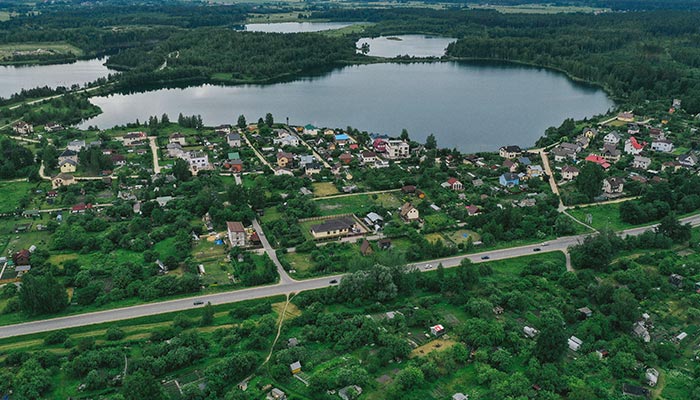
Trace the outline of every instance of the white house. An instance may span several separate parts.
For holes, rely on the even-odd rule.
[[[670,141],[666,139],[658,139],[660,140],[655,140],[653,141],[651,146],[652,150],[662,152],[672,152],[674,148],[674,144]]]
[[[639,155],[643,150],[647,143],[645,142],[640,142],[633,136],[625,141],[624,150],[625,154]]]
[[[518,157],[522,153],[522,149],[519,146],[515,145],[510,145],[508,146],[504,146],[499,149],[499,155],[504,158],[511,159]]]
[[[618,132],[617,131],[613,131],[613,132],[607,134],[604,138],[604,143],[609,144],[617,145],[620,142],[621,138]]]
[[[613,194],[622,193],[624,188],[624,179],[620,177],[611,177],[603,180],[603,191],[607,194]]]
[[[191,168],[196,171],[197,170],[205,169],[209,167],[209,163],[208,156],[205,152],[199,151],[191,151],[187,153],[187,160],[189,163]]]
[[[579,173],[579,171],[577,167],[567,165],[562,168],[561,173],[563,179],[567,180],[571,180],[577,177]]]
[[[636,155],[633,160],[632,163],[632,167],[637,169],[641,169],[645,170],[648,169],[651,163],[651,159],[647,157]]]
[[[76,152],[81,152],[79,151],[86,147],[86,142],[83,140],[75,140],[70,142],[69,142],[67,146],[67,150],[70,150]]]
[[[169,143],[171,144],[176,143],[182,146],[186,146],[187,142],[186,141],[186,137],[182,134],[178,132],[175,132],[169,136]]]
[[[241,138],[239,134],[228,134],[226,137],[227,142],[230,147],[234,148],[241,147]]]
[[[395,159],[408,158],[410,154],[409,152],[410,148],[409,144],[402,140],[387,140],[385,147],[388,158]]]
[[[230,243],[232,247],[245,247],[246,243],[246,235],[245,230],[241,222],[233,222],[227,221],[227,232]]]
[[[687,154],[680,155],[678,158],[678,162],[682,165],[686,167],[694,167],[698,164],[698,159],[696,155],[692,153],[685,153]]]

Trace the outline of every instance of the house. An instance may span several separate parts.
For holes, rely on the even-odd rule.
[[[134,146],[139,145],[145,142],[147,136],[145,132],[130,132],[119,138],[119,140],[122,142],[124,146],[130,147]]]
[[[313,175],[318,174],[320,173],[322,169],[322,165],[320,163],[316,162],[311,162],[313,163],[307,163],[304,168],[305,172],[305,174],[310,176]]]
[[[595,163],[599,165],[604,169],[608,169],[611,165],[605,158],[597,155],[591,154],[585,158],[585,161]]]
[[[454,400],[469,400],[469,397],[466,395],[462,393],[456,393],[452,395],[451,399]]]
[[[631,135],[635,135],[640,133],[640,128],[638,124],[634,123],[630,123],[626,126],[628,127],[627,133]]]
[[[574,336],[571,336],[568,340],[567,342],[569,349],[575,352],[579,350],[583,343],[582,340]]]
[[[624,179],[620,177],[611,177],[603,180],[603,189],[604,193],[609,194],[618,194],[623,192],[624,186]]]
[[[296,347],[299,343],[298,339],[295,337],[291,337],[293,338],[289,338],[288,341],[287,347],[290,348]]]
[[[651,391],[645,388],[637,386],[624,383],[622,389],[622,393],[627,396],[638,397],[649,398],[651,394]]]
[[[187,145],[186,136],[178,132],[175,132],[169,136],[169,143],[171,144],[176,143],[182,146],[186,146]]]
[[[284,130],[280,130],[285,133],[280,136],[273,139],[273,144],[278,145],[282,147],[288,146],[297,147],[300,143],[300,138],[295,135],[289,134]]]
[[[593,313],[591,309],[588,307],[583,307],[578,309],[577,310],[577,311],[586,318],[587,318],[591,317]]]
[[[375,231],[381,229],[384,225],[384,221],[382,217],[378,214],[374,212],[369,212],[365,217],[364,219],[365,223],[370,227],[374,227]]]
[[[45,132],[50,133],[59,132],[63,130],[64,129],[60,124],[56,123],[47,123],[44,127]]]
[[[616,119],[622,122],[634,122],[634,114],[631,112],[622,112],[617,115]]]
[[[593,139],[598,133],[597,129],[591,127],[587,127],[583,129],[582,135],[583,135],[589,139]]]
[[[87,204],[83,203],[79,203],[73,206],[72,207],[70,213],[74,214],[75,213],[84,213],[88,211],[92,210],[93,207],[91,203],[87,203]]]
[[[388,158],[392,159],[396,159],[407,158],[410,156],[410,148],[409,144],[402,140],[393,139],[395,140],[389,140],[386,142],[385,149]]]
[[[400,209],[400,216],[404,221],[408,222],[415,221],[419,219],[419,212],[410,202],[406,202]]]
[[[562,168],[561,173],[563,179],[567,180],[571,180],[577,177],[579,173],[579,171],[577,167],[567,165]]]
[[[518,163],[526,167],[531,164],[531,159],[530,161],[529,157],[523,156],[522,157],[518,157]]]
[[[480,210],[478,206],[474,205],[470,205],[465,207],[469,216],[474,216],[479,214],[480,212]]]
[[[155,199],[159,206],[162,207],[166,206],[168,203],[174,199],[172,196],[160,196],[162,197],[158,197]]]
[[[347,236],[356,229],[355,221],[350,217],[342,217],[325,220],[320,224],[311,226],[310,230],[314,239],[322,239]]]
[[[637,321],[633,326],[632,331],[636,336],[642,339],[645,343],[649,343],[651,339],[650,335],[644,323],[644,321]]]
[[[373,142],[372,146],[375,151],[379,153],[384,153],[386,152],[386,148],[387,142],[385,139],[381,138],[376,138]]]
[[[609,356],[609,352],[605,349],[598,349],[597,351],[596,349],[596,354],[598,357],[598,358],[602,360],[602,359],[607,357]]]
[[[59,173],[59,174],[53,177],[51,181],[52,183],[52,188],[55,189],[65,186],[68,186],[76,183],[74,176],[66,173]]]
[[[453,177],[450,177],[446,183],[450,189],[456,191],[460,191],[464,189],[463,184],[457,179]]]
[[[698,162],[698,158],[695,154],[691,153],[688,153],[681,155],[678,157],[678,161],[680,165],[687,167],[694,167],[696,166]]]
[[[562,147],[560,144],[552,149],[550,153],[554,156],[554,162],[562,162],[567,159],[571,159],[575,161],[577,153],[573,151],[569,148]]]
[[[71,159],[67,159],[62,163],[60,165],[60,171],[63,173],[68,173],[75,172],[77,168],[77,162],[76,162]]]
[[[343,400],[349,400],[356,399],[362,392],[362,388],[359,386],[355,385],[351,385],[343,388],[338,391],[338,396]]]
[[[652,150],[660,152],[672,152],[674,148],[674,144],[670,141],[666,139],[657,139],[652,142],[651,146]]]
[[[301,372],[301,364],[299,361],[293,362],[295,363],[290,364],[290,370],[292,374],[297,374]]]
[[[21,249],[13,254],[12,257],[13,262],[15,266],[19,266],[30,265],[31,257],[31,252],[27,249]]]
[[[685,332],[681,332],[681,333],[674,337],[673,340],[674,341],[677,343],[679,343],[685,339],[689,335]],[[30,249],[31,251],[31,248]]]
[[[194,171],[210,168],[208,156],[205,152],[199,151],[191,151],[187,153],[187,161],[189,162],[190,168]]]
[[[34,132],[33,125],[23,121],[18,121],[12,125],[12,129],[14,133],[21,135],[28,135]]]
[[[360,247],[360,251],[363,256],[366,256],[374,252],[369,241],[365,239],[361,243]]]
[[[669,168],[673,169],[673,173],[683,168],[678,161],[667,161],[669,162],[664,162],[662,165],[662,171],[664,171]]]
[[[244,226],[241,222],[234,222],[226,221],[227,229],[227,233],[230,244],[233,247],[246,247],[246,234]]]
[[[318,135],[319,131],[319,129],[313,125],[309,124],[308,124],[304,126],[303,130],[303,134],[305,135],[309,135],[314,136]]]
[[[508,168],[509,172],[513,173],[517,171],[519,164],[513,160],[507,159],[503,162],[502,166],[506,168]]]
[[[651,163],[651,159],[647,157],[636,155],[633,159],[632,163],[632,167],[637,169],[641,169],[645,170],[648,169]]]
[[[620,160],[621,154],[620,150],[618,150],[614,144],[610,144],[606,143],[605,145],[604,143],[603,149],[601,154],[603,158],[610,162],[616,162]]]
[[[654,368],[648,368],[646,371],[645,376],[648,385],[653,387],[657,384],[659,376],[659,372]]]
[[[352,154],[346,152],[342,154],[338,157],[340,162],[345,165],[349,164],[352,162],[353,158]]]
[[[71,150],[65,149],[58,157],[58,164],[60,165],[67,160],[71,160],[77,164],[79,160],[78,161],[78,156],[77,152]]]
[[[335,142],[339,145],[343,146],[352,140],[350,138],[347,134],[342,133],[340,134],[336,134],[334,137]]]
[[[267,394],[266,399],[267,400],[287,400],[287,397],[285,393],[281,390],[277,388],[272,388],[272,390]]]
[[[126,165],[126,157],[122,155],[118,154],[112,154],[110,158],[113,165],[120,166]]]
[[[535,178],[542,177],[544,174],[543,168],[539,165],[529,165],[526,170],[528,178]]]
[[[524,334],[529,338],[534,338],[539,332],[538,330],[534,328],[529,326],[525,326],[523,329]]]
[[[587,136],[583,135],[580,135],[575,138],[575,142],[574,142],[579,148],[583,149],[587,149],[590,144],[590,140]]]
[[[607,134],[603,139],[604,143],[607,144],[617,145],[620,141],[621,137],[618,131],[614,131],[612,132]]]
[[[376,162],[377,158],[377,156],[376,152],[370,151],[362,151],[360,155],[360,160],[362,164],[370,164]]]
[[[499,178],[499,182],[501,186],[508,187],[518,186],[520,182],[520,179],[518,175],[513,173],[503,173]]]
[[[581,151],[582,147],[576,143],[563,142],[565,143],[559,143],[559,147],[564,149],[570,152],[577,153]]]
[[[512,159],[516,158],[520,156],[522,152],[522,150],[519,146],[515,145],[510,145],[508,146],[504,146],[499,149],[499,155],[504,158],[508,159]]]
[[[281,168],[285,168],[292,163],[294,159],[294,155],[290,153],[284,152],[278,152],[276,155],[277,161],[277,165]]]
[[[231,133],[232,127],[230,124],[223,124],[216,127],[215,130],[216,133],[225,135]]]
[[[647,144],[646,142],[640,142],[633,136],[625,141],[624,150],[625,154],[639,155]]]
[[[431,327],[430,328],[430,332],[433,336],[438,337],[444,334],[445,333],[445,329],[443,325],[439,324]]]
[[[227,159],[222,165],[222,167],[233,172],[242,172],[243,170],[243,161],[239,159]]]
[[[677,288],[682,288],[683,286],[684,277],[678,274],[673,273],[669,277],[669,283]]]
[[[241,147],[241,137],[239,134],[235,134],[231,133],[233,134],[229,134],[225,137],[227,142],[230,147],[235,148]]]
[[[392,243],[390,239],[382,239],[377,242],[377,243],[380,249],[383,250],[387,250],[391,248]]]

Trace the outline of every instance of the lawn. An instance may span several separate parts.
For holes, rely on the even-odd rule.
[[[579,208],[570,209],[568,213],[583,223],[587,223],[587,217],[590,213],[592,220],[591,226],[598,230],[605,229],[612,229],[616,231],[627,229],[634,226],[620,220],[619,211],[620,203],[616,203]]]
[[[315,196],[320,197],[330,196],[338,194],[339,192],[334,184],[329,182],[316,182],[312,184],[312,190]]]
[[[293,275],[308,275],[310,271],[313,266],[313,262],[312,262],[308,253],[287,253],[281,257],[289,263],[290,267],[296,271]]]
[[[466,244],[471,237],[472,243],[482,240],[479,234],[473,231],[465,229],[462,229],[457,231],[448,233],[443,233],[446,237],[456,244],[462,243]]]
[[[371,209],[373,205],[378,203],[380,199],[379,195],[358,194],[356,195],[333,198],[320,199],[316,201],[320,209],[321,216],[328,216],[342,214],[353,213],[359,216],[364,216]],[[376,200],[372,197],[377,197]]]
[[[13,212],[17,209],[21,199],[26,198],[24,197],[30,198],[33,191],[40,187],[41,184],[17,181],[10,182],[6,181],[0,181],[0,193],[3,193],[0,197],[0,213],[6,213]]]
[[[39,49],[53,51],[51,52],[62,54],[67,54],[71,53],[76,56],[80,56],[84,53],[80,49],[67,43],[54,42],[50,43],[44,43],[38,42],[36,43],[17,43],[0,45],[0,60],[4,60],[12,57],[12,53],[15,51],[34,51]]]

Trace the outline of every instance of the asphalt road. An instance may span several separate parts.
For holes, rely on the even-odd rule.
[[[0,338],[4,338],[88,325],[124,320],[158,314],[185,310],[203,306],[194,304],[194,302],[210,302],[215,305],[230,303],[316,289],[331,286],[331,281],[339,282],[343,275],[338,275],[300,281],[295,281],[288,277],[284,280],[284,275],[280,283],[276,285],[258,287],[223,293],[199,296],[90,313],[4,326],[0,327]],[[535,248],[540,248],[539,252],[565,251],[569,246],[577,244],[588,235],[580,235],[560,238],[543,243],[495,250],[434,260],[411,265],[423,271],[434,269],[441,262],[445,268],[458,266],[462,259],[467,258],[477,263],[493,260],[499,260],[529,255],[536,254]],[[656,226],[652,225],[623,231],[621,235],[638,235]],[[681,223],[689,223],[694,226],[700,225],[700,214],[681,219]]]

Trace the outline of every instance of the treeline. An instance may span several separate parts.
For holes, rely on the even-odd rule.
[[[671,175],[668,181],[660,182],[649,186],[639,199],[624,202],[620,206],[620,217],[622,221],[636,225],[659,220],[673,213],[686,214],[700,209],[700,176],[688,174]]]
[[[30,150],[20,145],[9,139],[5,138],[0,143],[0,178],[5,179],[12,179],[20,177],[27,177],[32,169],[36,169],[36,165],[34,161],[34,155]]]
[[[571,76],[601,85],[617,97],[635,102],[651,99],[682,98],[685,110],[694,113],[700,112],[700,79],[693,69],[700,65],[700,48],[697,43],[699,13],[672,11],[609,13],[600,15],[584,14],[531,15],[523,14],[503,14],[493,11],[403,9],[375,10],[336,10],[315,13],[313,16],[341,20],[379,22],[364,33],[373,36],[412,33],[436,34],[459,38],[447,47],[447,55],[456,58],[487,59],[523,62],[565,71]]]

